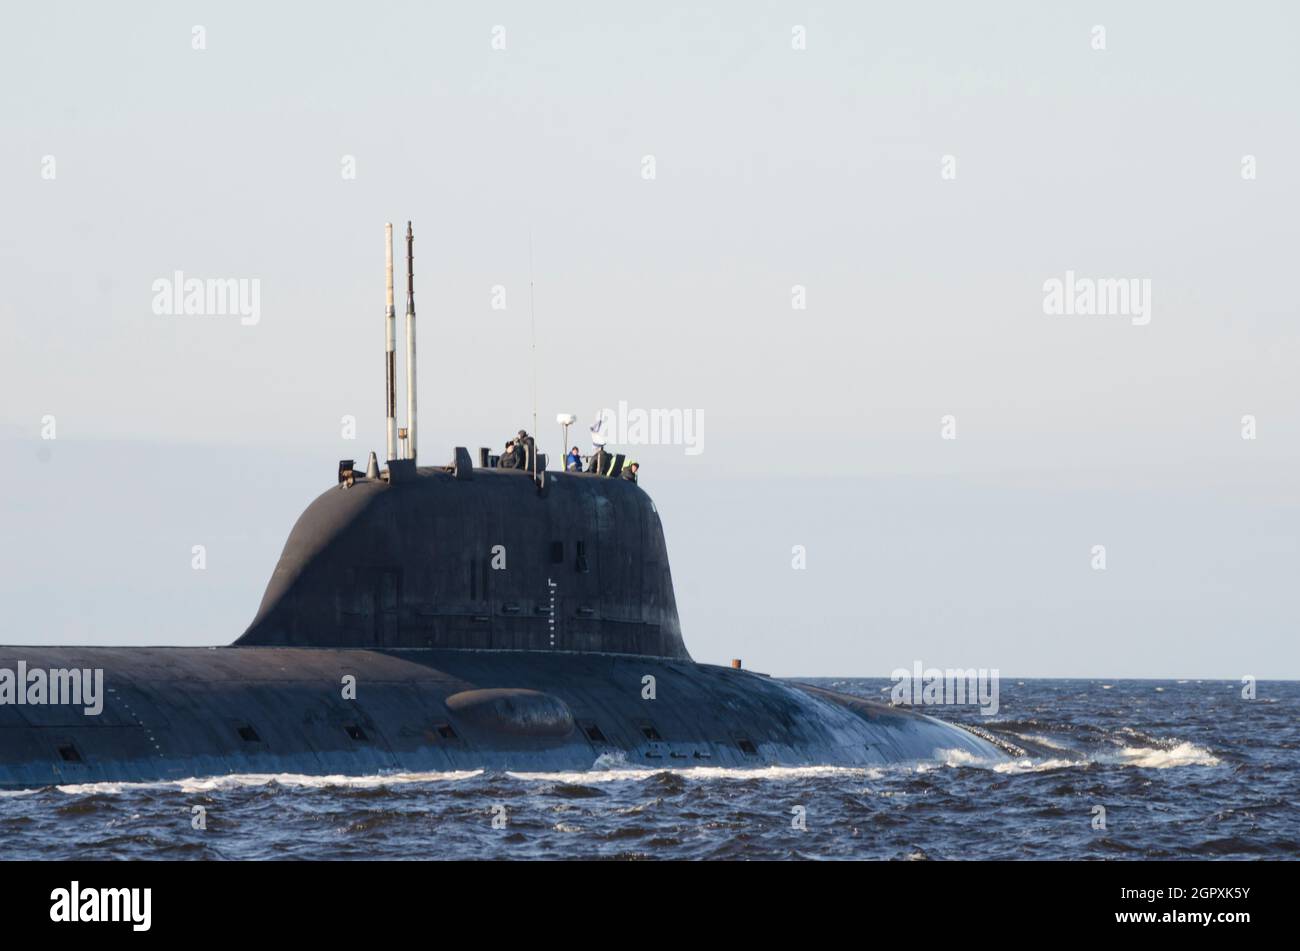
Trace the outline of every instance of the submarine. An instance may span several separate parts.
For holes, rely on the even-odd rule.
[[[651,768],[880,765],[934,760],[954,750],[993,762],[1025,753],[995,732],[952,724],[911,709],[729,666],[696,663],[686,649],[679,621],[663,525],[653,498],[634,480],[621,477],[619,455],[593,472],[554,471],[530,441],[525,466],[504,469],[489,450],[455,447],[444,465],[417,464],[413,228],[407,223],[407,426],[396,427],[392,228],[386,226],[386,466],[372,452],[364,471],[341,459],[335,481],[307,506],[293,526],[252,623],[232,645],[216,647],[0,647],[0,672],[13,671],[0,695],[0,788],[23,788],[103,782],[153,782],[233,774],[370,775],[486,770],[581,771],[622,765]],[[102,691],[88,707],[90,684],[102,675]],[[87,694],[66,702],[83,674]],[[34,702],[34,676],[44,688]]]

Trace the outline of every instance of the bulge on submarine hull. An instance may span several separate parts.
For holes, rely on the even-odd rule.
[[[541,456],[534,471],[492,468],[458,447],[450,465],[416,468],[413,425],[406,459],[391,454],[386,472],[371,464],[365,477],[341,463],[338,484],[314,500],[294,525],[253,622],[233,646],[212,648],[0,647],[0,670],[103,670],[102,709],[95,715],[68,703],[0,703],[0,786],[12,788],[105,781],[153,781],[239,773],[346,774],[497,769],[569,771],[616,760],[639,766],[877,765],[930,759],[949,749],[992,761],[1020,752],[999,740],[905,709],[737,669],[694,663],[682,639],[660,517],[649,496],[635,483],[596,474],[547,471]],[[394,433],[392,306],[390,288],[387,393],[390,438]],[[408,360],[414,357],[413,294],[408,290]],[[414,423],[413,385],[407,395]]]

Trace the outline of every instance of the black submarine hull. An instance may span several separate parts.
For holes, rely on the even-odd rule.
[[[280,647],[170,648],[0,648],[0,668],[103,670],[103,706],[96,716],[70,704],[0,704],[0,787],[19,788],[104,782],[147,782],[235,774],[364,775],[474,770],[571,771],[607,764],[658,768],[828,765],[865,766],[933,759],[952,749],[986,760],[1006,759],[1006,752],[978,735],[913,711],[734,669],[669,658],[595,653],[440,649],[381,650]]]

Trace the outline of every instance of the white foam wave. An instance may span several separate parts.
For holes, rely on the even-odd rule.
[[[1147,768],[1165,768],[1194,765],[1211,766],[1219,765],[1221,761],[1208,750],[1189,742],[1181,742],[1166,748],[1151,748],[1123,747],[1115,753],[1098,757],[1099,761],[1110,762]]]
[[[1022,757],[992,766],[995,772],[1011,774],[1031,773],[1096,764],[1128,766],[1155,769],[1162,769],[1189,766],[1218,766],[1221,761],[1206,749],[1189,742],[1182,742],[1168,747],[1123,747],[1113,752],[1099,753],[1080,759]]]
[[[990,768],[995,772],[1006,774],[1034,773],[1093,764],[1115,765],[1157,769],[1191,766],[1217,766],[1222,762],[1208,750],[1189,742],[1170,742],[1158,746],[1124,746],[1114,751],[1095,753],[1085,757],[1039,757],[1025,756],[1007,760],[993,760],[977,756],[963,749],[935,750],[936,762],[915,764],[915,772],[923,773],[938,768]],[[1065,753],[1070,749],[1037,736],[1025,735],[1027,739]]]
[[[655,775],[667,773],[694,780],[712,780],[741,781],[754,779],[765,780],[786,780],[838,776],[855,777],[865,779],[877,778],[882,774],[880,769],[867,767],[824,766],[712,767],[706,766],[649,768],[633,766],[610,769],[594,769],[587,771],[538,772],[507,771],[506,775],[524,782],[562,783],[577,785],[590,785],[603,783],[643,781]]]
[[[870,767],[814,765],[800,766],[729,767],[700,766],[651,768],[628,764],[622,753],[598,757],[592,769],[549,772],[506,771],[506,775],[523,782],[559,783],[581,785],[643,781],[657,774],[668,773],[696,781],[792,781],[840,776],[860,781],[873,781],[894,773],[923,773],[944,768],[978,768],[1006,774],[1032,773],[1095,764],[1130,766],[1153,769],[1221,765],[1221,760],[1205,748],[1191,742],[1172,742],[1159,746],[1127,746],[1081,758],[1021,757],[1008,760],[980,757],[963,748],[935,749],[933,760]],[[362,789],[409,784],[460,781],[482,776],[484,769],[446,772],[390,773],[363,776],[287,774],[237,774],[140,783],[106,782],[56,786],[57,791],[70,795],[109,794],[152,789],[176,789],[189,794],[270,785],[307,788],[340,787]],[[0,797],[27,796],[40,790],[0,790]],[[1063,747],[1035,735],[1033,741],[1065,751]]]
[[[994,766],[1004,761],[999,758],[982,757],[976,755],[965,749],[955,748],[951,749],[935,749],[935,763],[916,763],[916,771],[923,772],[934,768],[953,767],[983,767]]]
[[[5,798],[10,798],[28,796],[40,792],[40,788],[32,788],[30,789],[22,789],[0,790],[0,799]]]
[[[364,776],[351,776],[336,774],[322,776],[283,773],[275,774],[237,774],[209,777],[192,777],[171,781],[145,782],[108,782],[62,785],[54,787],[60,792],[72,795],[103,794],[116,794],[126,791],[154,789],[177,789],[186,793],[205,792],[276,784],[289,787],[321,788],[326,787],[373,788],[394,785],[465,780],[481,775],[483,770],[412,773],[389,773]]]
[[[1021,757],[1016,759],[994,765],[993,771],[1004,774],[1019,774],[1040,772],[1084,765],[1087,761],[1059,758],[1037,759],[1030,757]]]

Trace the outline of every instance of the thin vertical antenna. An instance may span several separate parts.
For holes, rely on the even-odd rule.
[[[407,424],[408,436],[406,457],[414,462],[417,458],[416,365],[416,317],[413,286],[413,228],[408,220],[407,246],[408,285],[406,319],[407,343]]]
[[[536,330],[534,306],[533,253],[532,234],[530,225],[529,234],[529,289],[531,340],[532,372],[532,393],[533,441],[532,464],[534,482],[537,477],[537,436],[538,432],[537,421],[537,370],[536,347]]]
[[[386,409],[386,444],[387,454],[384,462],[397,458],[395,406],[395,318],[394,301],[392,224],[388,222],[385,226],[386,246],[386,305],[385,312],[386,334],[385,381],[386,389],[385,401]]]

